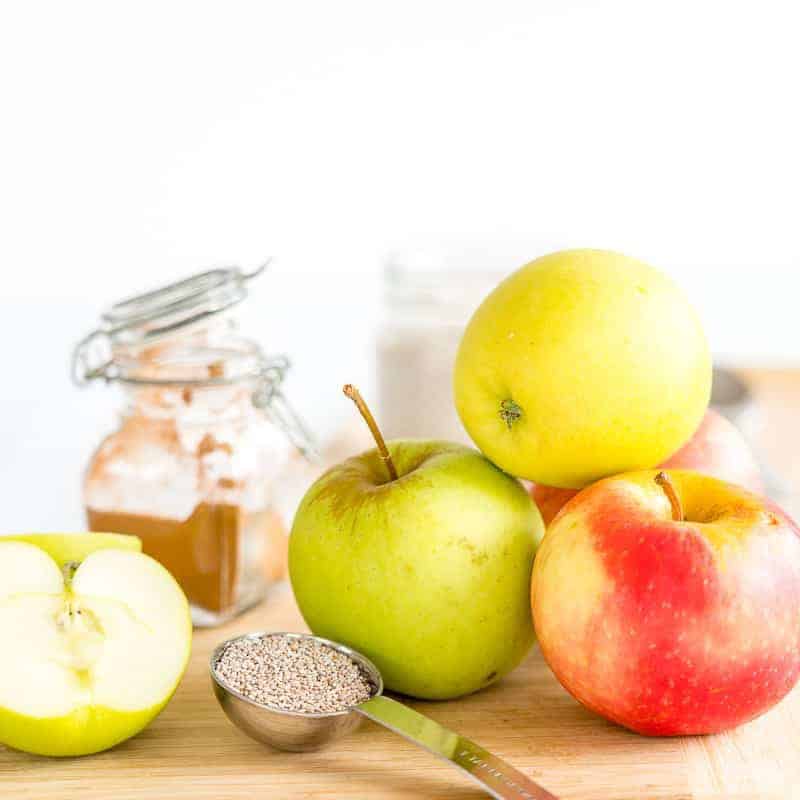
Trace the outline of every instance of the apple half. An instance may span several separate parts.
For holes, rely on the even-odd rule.
[[[141,553],[137,538],[95,533],[67,535],[47,534],[0,538],[0,636],[4,642],[0,659],[0,743],[22,751],[51,756],[76,756],[104,750],[140,732],[166,705],[185,671],[191,647],[191,623],[187,599],[170,573],[152,558]]]

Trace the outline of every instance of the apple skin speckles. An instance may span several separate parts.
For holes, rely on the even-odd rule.
[[[394,440],[387,443],[399,478],[390,482],[375,450],[349,459],[333,468],[308,489],[294,518],[289,549],[289,570],[295,597],[308,626],[315,634],[349,645],[375,661],[389,689],[424,699],[449,699],[473,692],[500,678],[519,663],[534,641],[528,592],[534,555],[544,530],[540,515],[523,487],[474,450],[457,444],[420,440]]]
[[[800,674],[800,541],[797,527],[778,509],[741,488],[689,471],[670,471],[686,510],[686,521],[673,521],[665,497],[653,480],[654,470],[613,477],[594,484],[570,501],[547,531],[535,563],[532,590],[534,619],[543,654],[563,685],[582,703],[601,715],[645,735],[711,734],[736,726],[768,710],[794,686]]]

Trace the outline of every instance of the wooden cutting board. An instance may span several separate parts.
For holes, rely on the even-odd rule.
[[[0,749],[0,797],[4,800],[123,800],[143,798],[162,800],[227,800],[235,798],[478,798],[486,796],[463,775],[402,739],[366,722],[355,734],[318,754],[277,754],[247,738],[226,720],[211,692],[207,658],[217,642],[247,630],[304,630],[288,587],[283,587],[256,609],[222,629],[196,632],[189,670],[170,705],[144,733],[109,752],[80,759],[52,760]],[[418,709],[510,761],[560,797],[587,800],[693,800],[761,798],[800,799],[800,688],[765,716],[730,733],[704,738],[646,739],[612,725],[583,709],[559,686],[535,647],[526,662],[498,685],[471,697],[447,703],[411,703]],[[800,370],[747,370],[744,375],[754,389],[764,416],[757,443],[791,487],[800,487],[800,427],[796,423],[800,401]]]
[[[196,632],[189,669],[172,702],[144,733],[106,753],[77,759],[50,759],[30,756],[0,748],[0,797],[12,800],[124,800],[128,798],[223,800],[235,798],[479,798],[485,796],[475,784],[448,765],[366,720],[356,733],[320,753],[292,754],[275,752],[249,739],[226,720],[212,693],[208,673],[208,656],[218,641],[248,630],[304,630],[288,586],[277,588],[264,604],[223,628]],[[452,702],[412,702],[414,707],[510,761],[561,798],[589,800],[627,800],[711,798],[800,798],[800,689],[765,716],[728,734],[702,738],[646,739],[612,725],[583,709],[558,685],[535,648],[523,665],[498,685],[470,697]]]

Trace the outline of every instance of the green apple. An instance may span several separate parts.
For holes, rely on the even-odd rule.
[[[389,463],[376,449],[346,460],[328,471],[307,492],[296,513],[290,537],[289,569],[296,600],[313,633],[347,644],[376,662],[389,689],[419,698],[446,699],[467,694],[496,681],[520,662],[534,640],[529,598],[529,584],[535,550],[543,533],[542,519],[524,488],[470,447],[441,441],[400,440],[388,443]],[[389,464],[397,477],[390,479]]]
[[[703,417],[711,390],[711,360],[700,322],[683,294],[667,277],[643,263],[615,253],[596,250],[573,250],[546,255],[513,273],[489,294],[470,320],[459,348],[453,376],[456,408],[469,435],[486,456],[507,472],[553,487],[578,488],[607,475],[654,466],[664,461],[690,438]]]
[[[191,643],[191,623],[187,599],[171,575],[156,561],[138,551],[142,544],[134,537],[93,534],[63,535],[47,534],[0,538],[0,635],[5,643],[0,666],[0,744],[40,755],[61,756],[83,755],[104,750],[138,733],[159,713],[174,692],[187,665]]]

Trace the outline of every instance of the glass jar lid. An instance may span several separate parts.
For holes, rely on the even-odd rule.
[[[252,272],[246,273],[237,267],[210,270],[154,290],[119,301],[102,313],[100,326],[79,342],[73,354],[72,373],[74,381],[81,386],[96,378],[115,380],[113,349],[121,345],[127,347],[141,347],[195,325],[231,308],[246,298],[248,292],[246,282],[262,273],[270,263],[269,259]]]
[[[261,408],[288,437],[301,453],[311,460],[317,459],[317,450],[310,432],[283,395],[281,385],[290,366],[286,355],[267,355],[253,341],[226,336],[223,343],[206,340],[196,332],[214,317],[240,303],[248,294],[247,282],[262,273],[270,263],[270,259],[248,274],[237,267],[210,270],[166,286],[115,303],[101,315],[99,326],[76,345],[72,359],[72,379],[81,388],[96,380],[136,385],[210,387],[245,382],[253,385],[251,400],[256,407]]]

